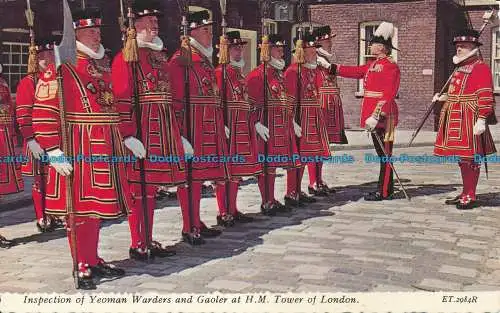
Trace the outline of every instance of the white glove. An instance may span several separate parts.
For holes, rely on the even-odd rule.
[[[255,127],[256,131],[266,143],[270,136],[269,133],[269,129],[259,122],[258,121],[255,125]]]
[[[476,135],[480,135],[485,132],[486,128],[486,124],[485,119],[481,118],[479,118],[476,122],[473,128],[473,134]]]
[[[185,137],[181,136],[181,138],[185,155],[194,155],[194,150],[192,146],[188,140]]]
[[[329,69],[331,65],[326,58],[322,57],[323,56],[318,56],[317,59],[317,64],[323,67],[324,68]]]
[[[229,139],[230,135],[230,130],[227,125],[226,127],[225,125],[225,133],[227,138]]]
[[[71,164],[67,162],[66,157],[61,149],[57,149],[46,153],[49,157],[49,161],[50,163],[58,173],[62,176],[67,176],[72,172],[73,168]]]
[[[125,147],[126,146],[137,158],[141,159],[146,157],[146,151],[142,142],[137,139],[138,138],[132,137],[130,137],[124,140]]]
[[[293,120],[294,131],[296,135],[296,136],[300,138],[302,135],[302,130],[299,124],[298,124],[294,121]]]
[[[40,160],[42,156],[44,153],[44,151],[35,139],[32,139],[26,142],[28,147],[35,159]]]
[[[447,94],[443,94],[440,96],[439,97],[439,93],[436,93],[433,98],[432,100],[433,104],[435,102],[443,102],[447,101],[448,97],[448,95]]]
[[[366,129],[368,129],[370,131],[374,130],[376,126],[378,123],[378,119],[372,116],[370,116],[367,120],[366,118],[365,125]]]

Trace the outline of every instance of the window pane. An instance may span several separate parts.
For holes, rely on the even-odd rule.
[[[493,68],[494,66],[494,77],[495,89],[500,89],[500,60],[495,60],[494,63]]]
[[[11,49],[12,53],[21,53],[21,46],[19,45],[11,45]]]
[[[21,62],[21,58],[19,54],[13,54],[12,57],[12,64],[20,64]]]

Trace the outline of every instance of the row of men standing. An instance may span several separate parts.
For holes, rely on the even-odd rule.
[[[76,219],[76,242],[68,235],[70,246],[76,248],[78,288],[95,289],[95,276],[115,277],[124,275],[124,271],[104,261],[98,254],[100,219],[115,219],[127,213],[131,234],[130,257],[137,260],[175,255],[175,251],[153,240],[152,236],[156,189],[160,186],[178,187],[178,195],[183,217],[182,238],[192,245],[204,244],[206,238],[219,236],[220,230],[206,226],[200,219],[201,188],[204,181],[215,181],[218,207],[217,224],[228,228],[238,222],[251,222],[252,218],[237,209],[238,185],[242,177],[257,176],[262,199],[261,212],[266,215],[274,215],[317,200],[300,189],[302,177],[307,164],[310,180],[308,192],[314,196],[323,196],[336,192],[322,180],[322,162],[279,161],[259,162],[257,155],[329,157],[329,143],[347,143],[344,131],[343,115],[336,75],[364,80],[365,93],[361,113],[361,126],[370,129],[378,155],[391,154],[398,114],[395,98],[399,87],[399,67],[390,57],[392,24],[382,23],[371,40],[370,51],[377,58],[367,65],[351,66],[330,64],[331,34],[329,27],[323,27],[303,37],[304,63],[300,67],[300,84],[297,83],[299,65],[295,62],[285,70],[283,48],[287,43],[278,35],[269,35],[270,61],[255,68],[246,78],[242,76],[244,42],[236,31],[227,33],[231,63],[226,66],[225,82],[222,65],[215,69],[212,64],[212,31],[208,11],[190,13],[188,17],[190,31],[191,63],[187,62],[182,50],[176,51],[169,61],[158,33],[158,18],[162,16],[161,7],[155,2],[141,0],[132,7],[136,17],[138,62],[131,65],[121,51],[110,63],[101,44],[100,31],[102,24],[99,10],[89,9],[73,13],[78,53],[76,65],[65,64],[60,68],[63,84],[59,87],[53,53],[54,39],[39,40],[40,74],[27,76],[18,86],[17,107],[9,106],[3,113],[2,121],[7,125],[15,114],[25,142],[25,152],[31,161],[23,165],[25,174],[37,175],[33,195],[39,230],[46,230],[61,226],[59,218],[67,216],[65,180],[73,176],[72,196]],[[364,196],[369,201],[391,199],[394,194],[390,163],[381,163],[378,190]],[[190,189],[187,185],[187,164],[183,157],[188,154],[196,157],[242,155],[245,162],[231,163],[214,162],[193,163]],[[105,156],[123,157],[130,155],[143,160],[146,188],[143,194],[140,162],[92,162],[68,160],[64,156]],[[22,180],[12,165],[7,165],[1,192],[11,193],[23,189]],[[277,167],[287,169],[287,189],[283,204],[275,198],[274,185]],[[180,156],[179,163],[150,162],[146,156]],[[58,91],[64,91],[65,129],[61,129]],[[467,207],[472,199],[469,186],[454,202]],[[2,128],[2,140],[9,143],[14,131],[11,126]],[[70,151],[63,151],[61,131],[68,132]],[[220,90],[226,90],[228,115],[225,119]],[[183,80],[186,64],[189,64],[189,91]],[[46,152],[50,165],[44,166],[37,160]],[[440,135],[453,129],[443,120]],[[450,144],[441,142],[439,135],[437,146],[447,148]],[[185,111],[185,95],[189,95],[189,110]],[[481,97],[487,103],[482,107],[491,107],[489,97]],[[11,142],[6,155],[14,154]],[[455,153],[449,149],[443,152],[437,148],[436,153]],[[2,243],[9,245],[9,241],[2,237]],[[140,115],[135,114],[138,106]]]
[[[122,277],[124,271],[103,260],[98,254],[100,219],[115,219],[127,213],[131,235],[130,257],[137,260],[175,255],[175,251],[153,240],[152,234],[156,191],[159,186],[176,186],[183,217],[182,238],[192,245],[204,244],[206,238],[218,236],[222,231],[207,226],[200,219],[201,186],[204,181],[215,181],[218,209],[217,224],[228,227],[240,222],[251,222],[252,218],[238,211],[236,203],[239,182],[242,177],[257,176],[262,198],[261,212],[267,215],[290,211],[292,207],[317,201],[300,189],[304,166],[299,160],[267,163],[266,167],[257,159],[267,146],[267,155],[290,156],[300,154],[304,156],[330,156],[329,143],[346,143],[339,92],[333,75],[316,65],[318,41],[330,41],[331,34],[329,26],[305,37],[306,62],[302,72],[302,108],[300,124],[294,120],[297,79],[297,64],[284,71],[283,48],[286,44],[278,35],[269,35],[271,60],[264,71],[264,64],[256,68],[246,78],[242,76],[244,42],[237,31],[227,33],[231,60],[226,69],[227,80],[223,83],[222,66],[215,69],[212,64],[212,28],[207,11],[189,13],[189,41],[192,53],[189,71],[189,93],[190,112],[185,111],[185,83],[183,79],[186,60],[180,49],[169,60],[158,33],[158,18],[163,15],[160,5],[153,1],[135,1],[134,9],[139,61],[134,65],[128,64],[122,51],[110,62],[101,43],[100,29],[102,22],[99,10],[90,8],[73,13],[73,22],[76,32],[77,60],[75,65],[65,63],[57,70],[54,60],[54,38],[38,40],[39,74],[26,76],[18,85],[16,113],[11,107],[5,119],[15,115],[24,140],[25,152],[30,161],[22,166],[24,174],[37,177],[33,186],[33,195],[38,229],[44,232],[61,226],[60,217],[67,216],[65,179],[71,179],[75,225],[73,238],[66,222],[71,250],[76,251],[78,288],[95,289],[94,277]],[[245,161],[236,163],[213,162],[193,163],[190,189],[187,185],[187,164],[183,157],[187,154],[196,156],[243,156]],[[310,175],[309,193],[320,196],[336,192],[322,181],[320,162],[308,164]],[[287,169],[287,192],[284,205],[275,198],[274,184],[277,167]],[[124,157],[131,154],[136,158],[134,162],[85,162],[67,157],[90,156]],[[8,177],[10,186],[1,190],[5,194],[23,190],[22,179],[13,168]],[[179,156],[181,161],[176,163],[153,162],[146,157],[151,156]],[[225,121],[220,92],[226,83],[228,117]],[[65,129],[61,129],[59,89],[63,91]],[[141,190],[140,158],[144,161],[146,193]],[[62,131],[68,134],[68,151],[63,150]],[[139,104],[141,128],[137,129],[136,100]],[[2,140],[10,142],[15,130],[9,129]],[[264,88],[267,93],[267,120],[264,115]],[[45,153],[50,164],[43,166],[40,159]],[[58,70],[62,78],[62,86],[57,82]],[[268,83],[264,87],[264,72]],[[133,76],[133,65],[138,76]]]

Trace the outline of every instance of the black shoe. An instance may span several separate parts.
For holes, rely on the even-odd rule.
[[[220,235],[221,235],[222,231],[218,230],[214,228],[209,228],[203,223],[201,223],[200,235],[203,237],[210,238],[216,237]]]
[[[261,209],[261,213],[266,216],[275,216],[276,214],[276,212],[272,204],[268,203],[264,204],[262,204],[260,208]]]
[[[182,236],[183,240],[193,246],[205,244],[205,241],[201,236],[199,231],[195,229],[193,229],[193,231],[189,233],[182,232]]]
[[[51,223],[54,230],[61,229],[67,228],[66,227],[66,225],[65,220],[58,217],[51,217]]]
[[[39,232],[41,233],[52,232],[54,229],[54,224],[49,220],[45,220],[45,222],[42,218],[41,221],[37,221],[36,224],[36,226]]]
[[[152,256],[161,258],[174,256],[176,255],[176,251],[169,249],[166,246],[164,249],[160,243],[156,241],[152,241],[149,249]]]
[[[111,278],[115,278],[124,276],[126,271],[120,268],[119,268],[112,264],[107,263],[103,261],[99,263],[95,266],[91,266],[90,269],[92,273],[93,274],[99,277]]]
[[[130,258],[139,261],[146,261],[150,260],[154,258],[154,256],[149,249],[144,250],[140,248],[130,248],[129,250],[129,254]]]
[[[77,289],[88,290],[93,290],[97,289],[97,287],[94,281],[91,273],[85,273],[78,271],[78,273],[73,273],[73,275],[77,275]]]
[[[16,243],[14,241],[6,239],[6,238],[0,235],[0,248],[7,248],[7,249],[16,245]]]
[[[302,204],[299,200],[297,200],[291,196],[287,195],[286,194],[284,198],[285,206],[290,207],[298,207],[303,206],[303,202]]]
[[[324,197],[328,196],[328,192],[325,190],[320,188],[314,187],[309,186],[308,189],[309,194],[316,196],[323,197]]]
[[[299,196],[299,202],[306,203],[313,203],[318,202],[316,201],[318,200],[313,197],[307,195],[303,192],[301,192]]]
[[[331,194],[335,193],[338,191],[335,188],[331,187],[330,187],[324,183],[320,183],[318,187],[319,187],[319,189],[323,190],[328,193]]]
[[[222,216],[221,215],[217,215],[217,225],[225,227],[230,227],[234,226],[235,222],[233,216],[230,214],[226,214]]]
[[[254,221],[254,218],[251,217],[245,214],[238,211],[234,217],[234,221],[240,223],[250,223]]]
[[[365,195],[364,198],[365,201],[377,201],[388,200],[392,200],[393,198],[393,194],[388,195],[387,197],[383,197],[380,192],[376,191],[378,192],[372,192]]]
[[[457,204],[456,203],[456,208],[459,210],[470,210],[476,207],[478,207],[478,203],[476,201],[469,198],[461,198]]]
[[[460,197],[461,199],[462,195],[457,195],[457,196],[451,199],[449,199],[445,200],[445,204],[448,205],[456,205],[460,203]]]
[[[292,207],[284,205],[280,202],[279,201],[275,201],[272,206],[273,210],[277,212],[284,213],[290,212],[292,211]]]

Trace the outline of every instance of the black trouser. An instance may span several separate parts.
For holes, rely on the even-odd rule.
[[[378,187],[380,194],[384,197],[391,195],[394,191],[393,172],[388,160],[382,160],[380,164],[380,171],[379,176]],[[385,157],[384,149],[388,157],[392,156],[393,143],[392,141],[384,142],[385,130],[380,128],[376,128],[375,132],[372,132],[372,138],[376,152],[379,157]],[[375,136],[377,136],[380,140],[380,142],[384,145],[383,149],[380,145],[379,142]]]

